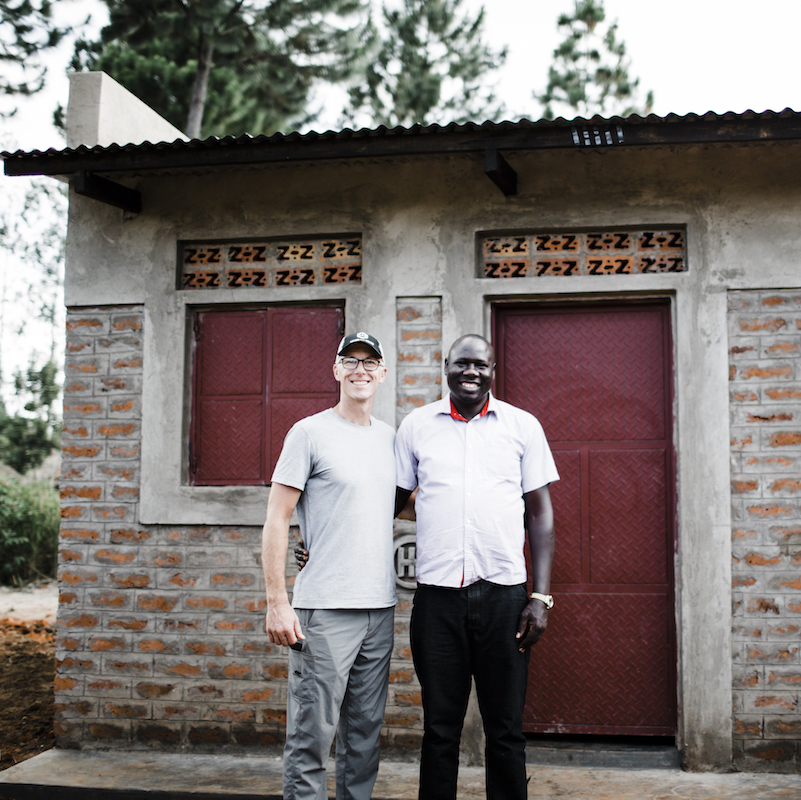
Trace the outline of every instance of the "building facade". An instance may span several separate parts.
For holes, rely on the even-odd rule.
[[[4,154],[7,174],[50,174],[71,180],[66,286],[67,326],[56,732],[61,747],[268,749],[281,745],[284,724],[286,657],[264,635],[260,542],[272,465],[291,422],[333,403],[330,363],[340,332],[367,329],[385,343],[390,371],[373,411],[390,424],[442,393],[442,359],[457,336],[476,331],[492,339],[498,354],[497,396],[531,410],[543,423],[563,478],[553,488],[557,534],[552,624],[533,656],[525,729],[541,735],[630,735],[675,740],[686,769],[801,770],[801,503],[801,208],[799,114],[775,114],[490,124],[184,142],[161,128],[146,142],[119,146],[121,132],[87,125],[83,115],[103,120],[102,103],[82,103],[70,126],[83,138],[61,152]],[[395,753],[414,756],[422,734],[420,697],[407,640],[414,578],[413,523],[396,524],[399,601],[384,742]]]

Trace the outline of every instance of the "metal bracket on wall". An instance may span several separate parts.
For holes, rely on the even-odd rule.
[[[122,209],[134,213],[140,213],[142,205],[140,192],[96,175],[85,170],[75,172],[73,187],[76,193]]]
[[[517,194],[517,174],[497,149],[490,148],[485,150],[485,173],[496,185],[501,190],[505,196],[513,196]]]

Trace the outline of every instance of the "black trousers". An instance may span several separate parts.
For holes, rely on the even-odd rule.
[[[424,734],[421,755],[419,799],[424,800],[456,800],[460,737],[469,697],[471,675],[474,680],[486,738],[486,783],[488,800],[526,800],[525,742],[522,727],[529,653],[520,653],[515,635],[520,615],[527,602],[525,585],[506,586],[480,581],[460,590],[418,584],[412,613],[410,636],[415,668],[421,685],[424,716]]]

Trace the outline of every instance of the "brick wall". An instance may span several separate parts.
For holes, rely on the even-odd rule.
[[[396,425],[415,408],[441,398],[442,340],[442,305],[440,297],[397,297],[396,302],[396,319],[397,347],[396,362],[397,392]]]
[[[442,304],[440,296],[396,297],[396,372],[397,386],[396,427],[413,409],[439,399],[442,391]],[[409,626],[414,590],[399,588],[395,617],[395,662],[392,667],[385,720],[388,733],[388,743],[397,756],[418,757],[422,736],[422,704],[420,687],[413,666],[409,641]],[[414,535],[415,523],[395,520],[395,536],[408,538]]]
[[[60,597],[57,644],[56,731],[59,747],[184,748],[199,750],[278,748],[284,739],[287,661],[286,650],[271,645],[263,631],[264,594],[260,563],[261,527],[142,526],[138,522],[142,385],[142,309],[137,307],[106,307],[68,310],[62,477],[62,516],[59,577]],[[419,694],[407,644],[411,592],[404,592],[398,608],[396,645],[383,743],[396,748],[419,747],[421,720]],[[287,572],[290,589],[296,569],[289,555]]]
[[[740,770],[801,771],[801,535],[801,292],[776,292],[729,292],[729,315],[733,582],[734,704],[735,766]]]

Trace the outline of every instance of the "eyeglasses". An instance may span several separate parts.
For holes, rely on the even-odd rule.
[[[361,359],[353,357],[344,357],[339,359],[339,363],[348,371],[355,370],[361,362],[363,365],[365,370],[371,372],[376,370],[380,365],[380,360],[375,358],[367,358]]]

